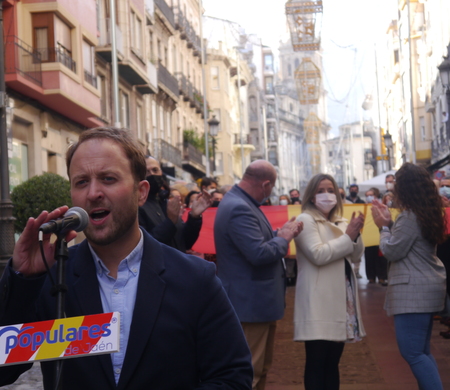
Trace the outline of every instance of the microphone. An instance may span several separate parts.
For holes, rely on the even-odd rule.
[[[83,231],[87,226],[89,221],[89,217],[86,211],[79,207],[72,207],[65,213],[64,217],[56,220],[52,220],[48,222],[41,225],[39,230],[44,234],[54,233],[62,235],[73,229],[77,232]]]

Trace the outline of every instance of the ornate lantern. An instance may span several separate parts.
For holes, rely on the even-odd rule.
[[[321,72],[319,68],[312,62],[311,58],[304,58],[299,66],[295,72],[295,77],[297,92],[299,99],[300,103],[304,105],[311,104],[317,104],[320,96],[321,76]]]
[[[311,173],[314,174],[320,173],[321,167],[321,157],[320,136],[320,132],[322,125],[322,123],[315,113],[310,113],[304,122],[305,137],[309,159],[309,163],[311,167]]]
[[[294,51],[315,51],[320,49],[320,31],[323,9],[322,0],[299,0],[301,1],[289,0],[285,6],[285,11],[288,21],[289,27],[291,34],[291,39]]]

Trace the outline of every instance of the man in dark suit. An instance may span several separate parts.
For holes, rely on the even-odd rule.
[[[204,190],[193,202],[185,224],[180,217],[181,202],[177,197],[168,198],[162,197],[160,193],[164,180],[162,175],[163,173],[159,162],[151,156],[146,156],[147,175],[146,179],[150,184],[150,190],[146,202],[139,209],[139,224],[158,241],[184,252],[192,247],[198,238],[202,225],[202,214],[211,204],[211,197],[209,193]]]
[[[218,274],[239,317],[251,351],[254,371],[253,389],[264,390],[266,378],[272,359],[276,321],[282,318],[284,314],[285,274],[282,259],[287,254],[289,242],[300,233],[303,225],[293,218],[274,233],[269,222],[259,207],[270,196],[277,177],[275,169],[268,161],[256,160],[248,166],[240,183],[232,188],[224,197],[217,212],[214,228],[215,242],[217,257]]]
[[[359,190],[359,186],[356,184],[351,184],[349,187],[349,195],[346,199],[352,203],[357,204],[365,204],[365,203],[358,195]]]
[[[66,157],[73,204],[86,209],[90,221],[84,232],[88,239],[70,249],[66,272],[67,288],[65,314],[69,317],[116,311],[120,312],[120,351],[112,354],[75,358],[64,361],[62,372],[62,388],[71,390],[126,389],[250,389],[252,374],[250,354],[237,317],[215,273],[215,268],[212,264],[159,243],[138,226],[138,207],[145,202],[149,188],[144,157],[128,131],[111,128],[99,128],[83,132],[78,142],[69,149]],[[67,210],[67,205],[50,212],[44,211],[36,218],[30,218],[25,229],[15,247],[13,255],[0,282],[0,325],[54,319],[56,315],[56,303],[50,292],[51,283],[45,272],[38,244],[38,229],[44,222],[61,217]],[[32,366],[27,364],[0,368],[0,386],[14,382],[20,374]],[[55,389],[54,371],[55,361],[41,363],[45,390]],[[44,235],[45,255],[50,266],[54,265],[54,248],[49,235]],[[73,230],[66,235],[66,240],[72,240],[77,234]]]

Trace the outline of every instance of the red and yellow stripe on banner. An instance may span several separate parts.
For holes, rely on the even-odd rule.
[[[379,231],[372,218],[371,208],[371,204],[345,204],[344,207],[343,217],[350,220],[353,212],[362,212],[365,216],[365,223],[362,233],[362,237],[365,247],[378,245],[380,236]],[[203,213],[203,223],[199,238],[192,249],[197,252],[204,253],[215,253],[214,236],[214,221],[217,208],[210,208]],[[293,216],[297,217],[301,212],[301,205],[290,205],[288,206],[262,206],[261,209],[271,224],[273,229],[281,228],[285,222],[289,220]],[[447,233],[450,234],[450,208],[446,208],[447,226]],[[289,250],[290,255],[295,255],[295,244],[292,240]],[[391,208],[391,213],[394,221],[398,214],[398,210]],[[188,211],[187,209],[185,216],[187,216]]]
[[[0,327],[0,365],[6,365],[26,362],[48,360],[78,356],[89,354],[100,354],[116,352],[119,348],[119,337],[120,313],[114,312],[85,316],[74,317]]]

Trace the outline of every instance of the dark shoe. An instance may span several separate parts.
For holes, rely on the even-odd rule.
[[[369,279],[369,283],[371,284],[375,283],[375,280],[373,279]]]
[[[362,279],[362,275],[358,272],[356,272],[355,275],[357,279]]]
[[[444,319],[443,317],[440,321],[441,324],[445,325],[450,327],[450,318],[446,317]]]
[[[386,280],[382,279],[380,279],[379,282],[379,284],[383,286],[387,286],[388,284]]]

